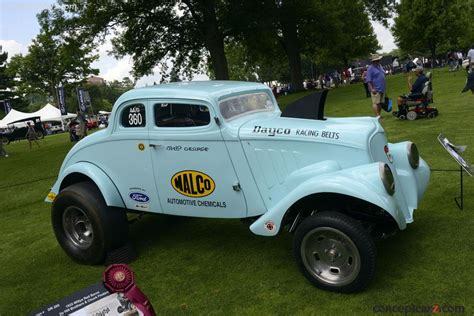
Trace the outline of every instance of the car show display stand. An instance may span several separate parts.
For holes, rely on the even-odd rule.
[[[473,177],[473,170],[472,165],[467,162],[460,154],[466,150],[466,146],[457,146],[451,143],[443,134],[439,134],[438,139],[441,144],[445,149],[456,161],[459,165],[459,169],[431,169],[431,171],[438,172],[455,172],[459,173],[460,177],[460,195],[454,198],[454,200],[460,210],[464,210],[464,196],[463,192],[464,188],[463,181],[463,173],[466,172],[469,176]]]
[[[463,200],[463,173],[464,171],[462,166],[461,165],[459,169],[429,169],[433,172],[456,172],[460,174],[460,195],[454,198],[454,200],[460,210],[463,210],[464,203]]]

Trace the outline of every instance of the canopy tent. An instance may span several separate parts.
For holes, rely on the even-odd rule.
[[[36,112],[28,113],[21,112],[13,109],[0,121],[0,128],[6,128],[8,124],[15,121],[32,117],[36,117],[39,116],[43,122],[60,121],[63,119],[73,118],[76,117],[76,114],[69,113],[66,115],[61,117],[61,113],[59,109],[48,103],[42,108]]]

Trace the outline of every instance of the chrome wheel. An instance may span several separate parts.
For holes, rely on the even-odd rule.
[[[359,251],[353,241],[344,233],[334,228],[328,227],[317,227],[306,234],[302,241],[300,250],[303,263],[308,272],[315,278],[324,283],[330,285],[342,286],[353,282],[359,274],[361,267],[361,260]]]
[[[93,240],[93,231],[91,223],[88,217],[85,212],[81,209],[77,207],[73,206],[68,206],[65,210],[63,214],[63,223],[64,231],[68,239],[76,246],[83,249],[89,248],[92,244]]]

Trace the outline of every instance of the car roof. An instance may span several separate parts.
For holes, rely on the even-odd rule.
[[[180,82],[156,85],[131,90],[125,93],[116,101],[116,105],[120,104],[129,100],[148,98],[173,98],[194,99],[210,101],[216,101],[226,96],[237,94],[244,92],[252,92],[252,90],[270,89],[265,85],[261,83],[238,81],[187,81],[185,82]]]

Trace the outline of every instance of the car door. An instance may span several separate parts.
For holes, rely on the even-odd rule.
[[[115,117],[113,129],[106,142],[103,142],[94,154],[94,163],[98,165],[112,180],[121,194],[123,200],[127,209],[141,211],[161,213],[161,205],[156,190],[154,178],[148,137],[149,131],[149,125],[154,123],[152,117],[145,101],[138,100],[136,101],[130,101],[120,106]]]
[[[210,106],[204,102],[167,100],[150,100],[154,121],[150,128],[149,137],[156,185],[164,213],[187,216],[211,217],[220,218],[238,218],[246,216],[247,209],[244,195],[239,186],[239,180],[229,155],[218,124],[214,121],[215,116]]]

